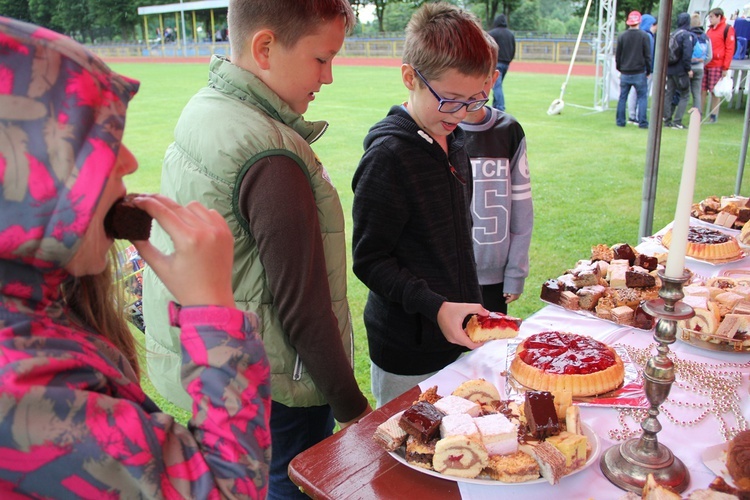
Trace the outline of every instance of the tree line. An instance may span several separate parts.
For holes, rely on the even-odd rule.
[[[65,34],[86,43],[109,41],[135,42],[154,37],[155,33],[143,33],[143,22],[136,9],[142,6],[175,3],[175,0],[0,0],[0,15],[28,21]],[[489,29],[498,14],[505,13],[510,28],[515,31],[559,34],[577,34],[587,0],[447,0],[471,11],[480,18],[485,28]],[[402,32],[413,11],[428,0],[349,0],[356,13],[366,8],[374,9],[375,21],[356,26],[355,35],[387,32]],[[617,0],[618,20],[622,21],[632,9],[656,15],[658,8],[657,0]],[[588,33],[595,32],[597,24],[596,9],[592,9],[586,29]],[[196,11],[197,20],[204,26],[210,26],[210,11]],[[673,9],[674,15],[687,9],[689,0],[676,0]],[[225,24],[226,9],[214,13],[218,15],[217,25]],[[174,28],[174,18],[164,15],[165,25]],[[155,32],[158,23],[149,22]]]

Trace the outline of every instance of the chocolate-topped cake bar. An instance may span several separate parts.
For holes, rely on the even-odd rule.
[[[555,407],[553,395],[549,392],[545,391],[529,391],[525,392],[524,413],[530,434],[538,439],[544,439],[550,436],[559,434],[560,430],[559,425],[559,421]]]
[[[405,410],[399,422],[399,426],[409,434],[424,443],[432,439],[439,429],[444,414],[432,404],[426,401],[422,401],[417,403]]]

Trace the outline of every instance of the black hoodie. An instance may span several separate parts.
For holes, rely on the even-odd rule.
[[[370,289],[364,313],[371,360],[386,372],[402,375],[419,375],[436,371],[455,361],[466,348],[447,342],[437,324],[437,313],[444,301],[481,303],[481,293],[477,278],[471,236],[472,221],[470,210],[472,179],[469,157],[464,147],[464,133],[459,127],[448,137],[449,155],[418,126],[402,106],[393,106],[386,117],[371,128],[364,142],[365,151],[353,178],[353,267],[355,275]]]
[[[674,75],[685,74],[691,71],[693,46],[693,35],[691,31],[690,20],[690,15],[685,12],[678,14],[677,21],[677,28],[673,31],[673,35],[682,47],[682,56],[678,62],[668,65],[667,70],[667,75]]]

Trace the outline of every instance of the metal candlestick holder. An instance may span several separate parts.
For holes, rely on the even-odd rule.
[[[663,428],[657,419],[660,406],[667,398],[675,378],[673,362],[668,358],[669,346],[676,341],[677,321],[689,319],[695,315],[692,307],[680,301],[685,296],[681,288],[690,276],[688,272],[684,272],[682,277],[676,278],[666,277],[663,272],[658,272],[662,283],[659,293],[660,299],[648,300],[644,305],[644,310],[658,319],[655,329],[654,338],[659,344],[656,349],[659,353],[649,359],[644,371],[644,385],[647,398],[650,404],[648,415],[641,424],[643,432],[640,438],[634,438],[609,448],[600,458],[600,467],[605,476],[618,487],[635,492],[641,492],[649,474],[653,474],[655,480],[660,484],[669,487],[678,493],[683,491],[689,486],[689,472],[683,463],[664,445],[658,442],[657,433]]]

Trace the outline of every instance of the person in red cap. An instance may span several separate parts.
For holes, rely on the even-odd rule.
[[[638,118],[639,128],[648,128],[647,110],[648,90],[647,79],[651,72],[651,48],[649,36],[644,31],[639,29],[641,14],[637,11],[632,11],[628,16],[626,22],[628,29],[618,36],[615,59],[617,69],[620,73],[620,96],[618,102],[616,117],[616,125],[622,127],[626,127],[626,109],[627,97],[631,87],[635,88],[637,100]]]

